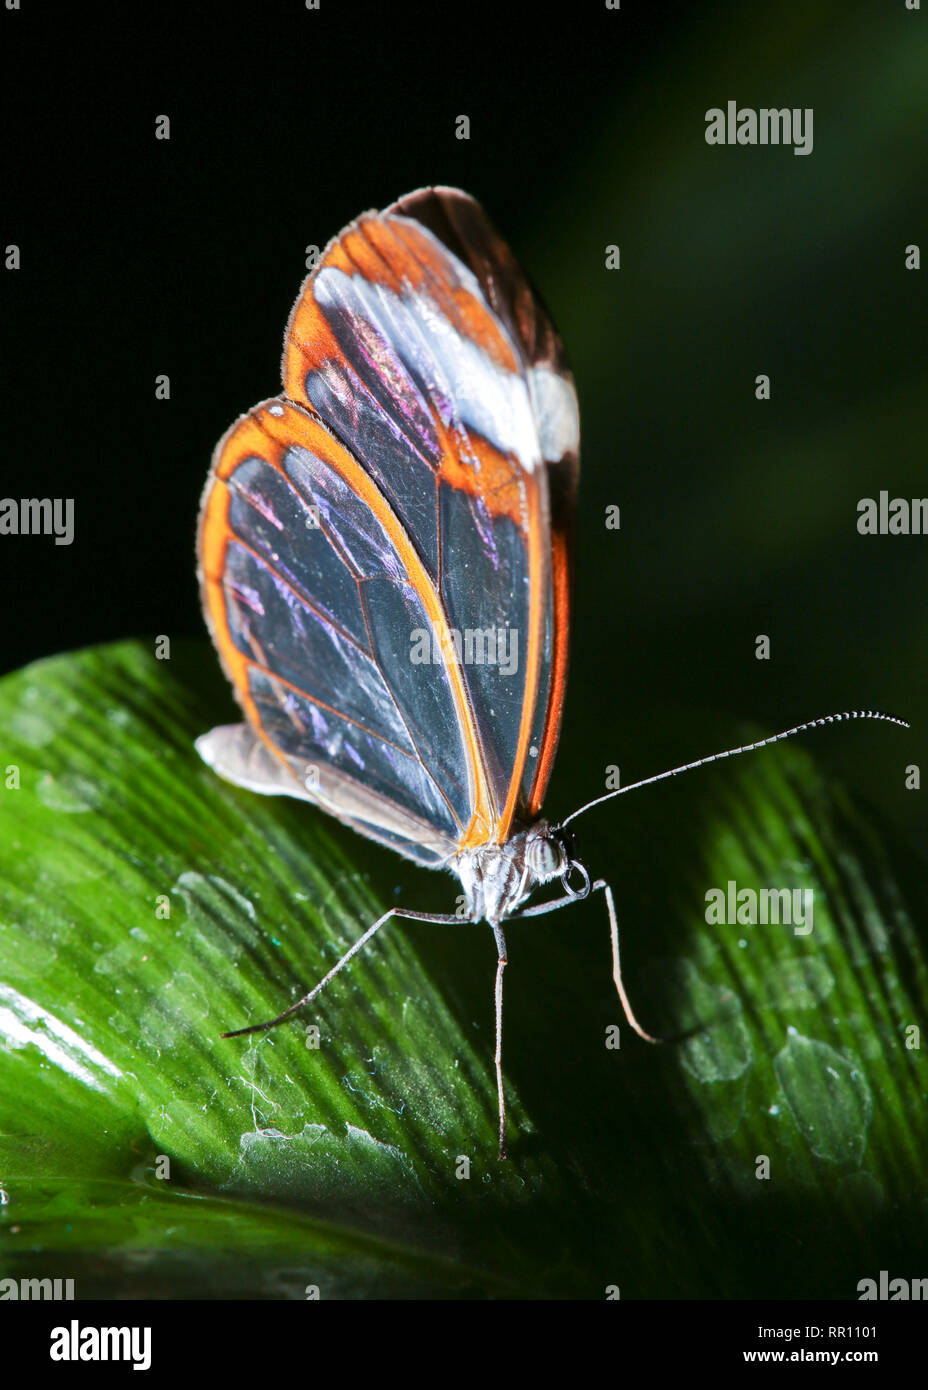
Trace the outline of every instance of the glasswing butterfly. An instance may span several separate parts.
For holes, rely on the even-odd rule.
[[[200,736],[197,751],[222,778],[260,794],[300,797],[422,866],[449,869],[462,883],[462,911],[448,915],[392,908],[370,927],[311,992],[274,1019],[223,1036],[268,1030],[310,1002],[391,917],[489,923],[497,946],[495,1005],[500,1157],[505,1157],[505,1103],[502,1069],[502,980],[507,958],[504,922],[550,912],[602,890],[610,922],[614,979],[628,1022],[645,1040],[622,986],[615,905],[609,884],[592,878],[573,852],[569,823],[589,807],[651,782],[845,718],[894,719],[873,710],[832,715],[609,792],[553,825],[540,815],[559,737],[568,661],[574,512],[579,470],[579,417],[575,389],[558,335],[511,253],[471,196],[437,186],[404,197],[381,213],[365,213],[330,242],[300,292],[287,326],[282,363],[283,391],[242,416],[218,444],[203,497],[198,537],[199,577],[207,624],[246,720]],[[526,906],[536,887],[555,883],[562,895]]]

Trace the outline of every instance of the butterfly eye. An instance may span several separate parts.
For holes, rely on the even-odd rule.
[[[560,844],[552,838],[540,836],[528,843],[526,856],[529,867],[537,881],[545,883],[561,874],[566,866],[566,857]]]

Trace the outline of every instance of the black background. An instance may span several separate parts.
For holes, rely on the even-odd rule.
[[[530,7],[452,7],[331,2],[315,13],[292,4],[95,6],[92,18],[35,7],[5,18],[6,71],[4,240],[22,246],[23,270],[4,279],[4,487],[15,495],[76,497],[77,539],[70,549],[24,537],[0,554],[7,605],[0,670],[67,648],[145,633],[201,634],[192,556],[196,510],[213,446],[233,418],[279,386],[279,360],[285,321],[304,274],[304,246],[323,245],[357,214],[427,183],[461,184],[479,196],[516,247],[534,220],[557,227],[561,169],[570,167],[597,113],[673,20],[672,8],[626,17],[622,44],[609,43],[606,12],[545,20]],[[469,110],[475,131],[469,144],[454,138],[455,116]],[[171,401],[155,401],[155,376],[170,375]],[[171,141],[155,140],[155,117],[170,115]]]

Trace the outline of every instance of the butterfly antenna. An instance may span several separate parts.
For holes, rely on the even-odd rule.
[[[666,779],[716,761],[759,749],[813,729],[839,722],[857,719],[867,719],[889,722],[904,728],[911,727],[907,721],[887,713],[873,710],[863,711],[856,710],[837,713],[814,719],[757,741],[710,755],[606,793],[582,806],[569,815],[561,824],[565,826],[582,814],[594,807],[617,796]]]

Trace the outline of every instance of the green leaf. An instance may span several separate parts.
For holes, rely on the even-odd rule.
[[[615,1283],[626,1297],[771,1293],[853,1297],[857,1280],[899,1254],[926,1221],[919,1174],[925,1067],[905,1028],[923,1021],[928,977],[901,872],[838,791],[823,786],[806,754],[781,747],[636,801],[636,817],[597,812],[598,863],[617,883],[627,978],[640,1017],[683,1039],[649,1050],[623,1027],[621,1050],[606,1048],[606,1028],[622,1022],[611,979],[602,901],[511,928],[506,1021],[512,1160],[497,1162],[491,990],[495,954],[488,929],[391,922],[307,1014],[259,1038],[221,1040],[221,1031],[273,1016],[312,985],[391,902],[447,911],[457,890],[451,878],[420,873],[299,803],[253,796],[223,784],[195,756],[193,737],[232,714],[213,654],[203,643],[175,647],[172,660],[158,662],[139,644],[121,644],[41,662],[0,682],[4,785],[0,793],[0,1259],[3,1274],[75,1276],[79,1295],[304,1297],[309,1284],[328,1296],[594,1296]],[[814,890],[814,929],[805,936],[781,926],[708,926],[705,891],[728,883]],[[770,1157],[770,1179],[757,1178],[758,1154]]]

